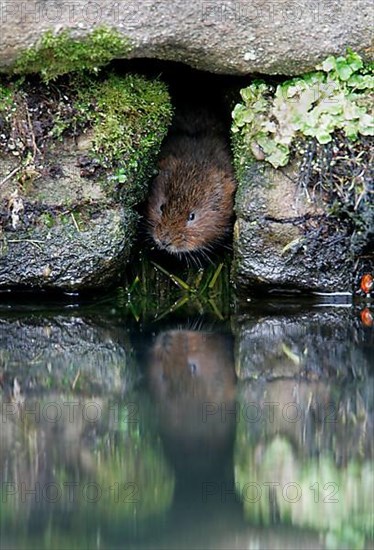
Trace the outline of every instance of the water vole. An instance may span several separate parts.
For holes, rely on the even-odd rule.
[[[179,255],[203,251],[209,251],[223,240],[231,232],[233,213],[233,203],[236,186],[230,155],[230,151],[219,122],[208,114],[194,112],[180,117],[176,125],[164,144],[161,153],[159,163],[159,173],[152,183],[146,210],[146,219],[151,237],[159,248],[173,254]]]

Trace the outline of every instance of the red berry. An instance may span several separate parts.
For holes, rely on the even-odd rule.
[[[360,285],[361,289],[365,294],[369,294],[373,287],[374,283],[373,276],[370,274],[366,274],[362,276]]]
[[[372,327],[374,322],[374,319],[372,314],[368,307],[362,310],[360,314],[361,320],[364,326],[368,327]]]

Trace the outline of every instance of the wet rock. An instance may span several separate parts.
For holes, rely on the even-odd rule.
[[[66,290],[90,289],[104,286],[118,280],[121,268],[128,259],[135,232],[136,219],[132,213],[119,206],[115,206],[101,210],[99,206],[95,217],[87,220],[83,229],[79,229],[73,214],[70,220],[52,228],[40,227],[26,231],[18,230],[13,233],[8,232],[1,245],[0,276],[0,287],[56,288]]]
[[[371,43],[371,16],[372,4],[370,0],[353,0],[312,2],[308,0],[300,0],[296,3],[252,1],[236,2],[205,2],[189,4],[180,0],[121,3],[117,4],[109,0],[101,0],[91,5],[83,2],[70,5],[61,1],[49,0],[42,2],[34,0],[25,3],[5,3],[3,7],[0,37],[0,65],[4,69],[12,64],[24,49],[35,44],[47,30],[59,31],[69,29],[75,38],[82,38],[96,26],[103,26],[117,30],[129,41],[130,51],[125,53],[124,57],[153,58],[181,61],[197,68],[214,72],[245,74],[252,72],[272,74],[296,74],[312,69],[319,60],[330,54],[341,54],[347,47],[368,54]]]
[[[119,274],[129,256],[135,233],[137,218],[131,210],[106,196],[100,186],[81,177],[75,162],[74,154],[64,155],[61,149],[56,154],[65,177],[57,178],[52,174],[39,178],[26,194],[13,180],[6,183],[0,190],[2,231],[0,235],[0,288],[20,287],[27,288],[55,288],[67,290],[101,287],[118,279]],[[0,167],[0,179],[4,172]],[[10,165],[3,162],[3,168]]]
[[[351,292],[355,276],[355,259],[352,253],[350,236],[347,225],[331,221],[328,216],[330,206],[320,197],[312,201],[306,191],[298,185],[298,166],[294,165],[281,170],[277,170],[258,162],[247,167],[241,176],[236,201],[237,219],[234,234],[234,255],[233,274],[239,294],[244,294],[254,288],[302,291]]]
[[[260,318],[249,313],[238,318],[236,329],[236,370],[239,378],[252,380],[257,379],[267,380],[302,377],[313,380],[323,376],[338,376],[340,379],[354,377],[360,380],[368,376],[372,359],[371,354],[373,339],[371,331],[360,324],[357,310],[333,310],[312,310],[293,313],[285,307],[281,313],[269,312]]]
[[[124,337],[123,330],[117,331],[115,326],[109,326],[97,319],[94,320],[88,316],[71,316],[61,314],[36,318],[27,315],[17,319],[3,317],[0,323],[0,357],[2,384],[6,394],[14,393],[14,381],[22,394],[47,390],[52,387],[57,391],[74,391],[102,396],[108,393],[120,395],[131,389],[138,375],[135,368],[130,368],[132,357],[131,345]]]

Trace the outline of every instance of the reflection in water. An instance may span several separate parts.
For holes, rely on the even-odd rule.
[[[213,474],[214,468],[221,468],[224,457],[232,455],[232,447],[235,430],[235,417],[228,413],[224,419],[221,414],[221,409],[234,410],[235,387],[235,377],[232,338],[227,335],[193,331],[174,330],[159,334],[150,352],[148,377],[150,389],[160,421],[160,431],[171,462],[178,471],[181,479],[191,476],[201,479]]]
[[[236,481],[243,500],[244,511],[248,520],[254,523],[267,525],[277,523],[316,529],[325,534],[326,545],[330,548],[365,548],[365,538],[372,538],[374,469],[372,463],[373,447],[368,433],[372,434],[372,419],[369,412],[372,407],[371,398],[362,391],[346,392],[335,384],[281,379],[266,383],[258,382],[241,384],[240,406],[241,418],[238,426],[235,456]]]
[[[233,460],[233,448],[235,433],[235,415],[231,414],[235,409],[236,378],[234,369],[233,340],[230,334],[185,330],[169,330],[158,335],[150,349],[148,364],[148,383],[158,420],[159,431],[166,454],[176,473],[176,482],[173,506],[170,517],[174,535],[160,538],[161,546],[190,548],[202,545],[207,548],[228,547],[226,531],[228,522],[238,523],[242,513],[238,502],[234,497]],[[222,483],[229,491],[225,502],[216,499],[212,500],[211,495]]]
[[[373,363],[373,333],[360,325],[358,317],[332,310],[311,313],[266,315],[260,321],[249,316],[238,321],[238,336],[237,370],[241,379],[239,386],[239,418],[235,454],[235,477],[242,499],[246,518],[253,523],[269,525],[278,523],[314,529],[323,533],[326,548],[364,548],[367,540],[373,538],[373,503],[374,472],[371,460],[373,456],[373,392],[371,368]]]
[[[374,351],[372,329],[362,326],[350,312],[313,311],[295,315],[254,314],[236,319],[235,340],[228,333],[171,329],[155,334],[149,346],[138,331],[129,336],[115,319],[98,315],[96,319],[62,315],[46,318],[2,319],[0,325],[0,401],[2,416],[0,443],[0,521],[2,546],[18,548],[189,548],[369,548],[373,538],[373,388],[370,370]],[[144,350],[147,344],[146,365],[136,363],[134,345]],[[145,383],[138,383],[142,372]]]
[[[99,398],[83,399],[70,394],[63,396],[50,394],[46,399],[27,398],[19,407],[13,402],[3,404],[4,429],[2,433],[0,458],[2,491],[2,528],[6,531],[11,525],[21,537],[34,533],[38,534],[51,524],[56,532],[63,535],[66,528],[94,540],[98,532],[105,534],[109,532],[114,537],[124,529],[128,537],[145,530],[156,521],[160,522],[165,511],[169,508],[173,494],[174,474],[165,461],[162,449],[152,429],[152,421],[147,422],[147,402],[143,400],[142,418],[138,415],[135,423],[129,421],[129,412],[140,405],[142,400],[134,395],[131,402],[120,404]]]

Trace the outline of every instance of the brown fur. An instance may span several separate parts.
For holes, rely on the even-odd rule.
[[[173,254],[188,253],[204,250],[209,250],[230,232],[233,213],[233,203],[236,186],[228,147],[224,139],[217,133],[200,132],[195,135],[176,135],[169,138],[163,148],[159,165],[159,173],[152,183],[146,214],[148,224],[151,236],[159,248]],[[196,217],[192,220],[188,219],[192,213]]]
[[[159,335],[154,344],[150,358],[150,379],[152,392],[158,395],[163,404],[167,403],[178,408],[183,402],[188,404],[193,401],[202,402],[212,402],[233,401],[235,394],[235,375],[233,358],[232,343],[225,335],[213,333],[188,330],[170,330]],[[178,413],[174,411],[174,416]]]
[[[236,383],[233,350],[233,341],[229,335],[224,334],[186,330],[169,330],[158,335],[150,352],[148,366],[148,378],[150,393],[155,405],[155,414],[159,421],[160,433],[164,446],[174,467],[185,476],[188,471],[200,472],[204,477],[210,475],[218,462],[217,455],[221,456],[228,451],[232,455],[231,447],[235,431],[235,415],[225,412],[235,410]]]
[[[154,344],[150,357],[148,376],[151,394],[156,403],[163,433],[182,444],[180,437],[183,433],[184,445],[188,447],[196,443],[203,445],[202,440],[209,446],[220,446],[226,439],[231,429],[232,414],[226,421],[222,421],[220,410],[221,405],[228,410],[233,408],[236,388],[232,341],[225,335],[203,332],[183,330],[170,330],[159,335]],[[203,408],[211,404],[218,414],[209,415],[204,423],[202,416]]]

